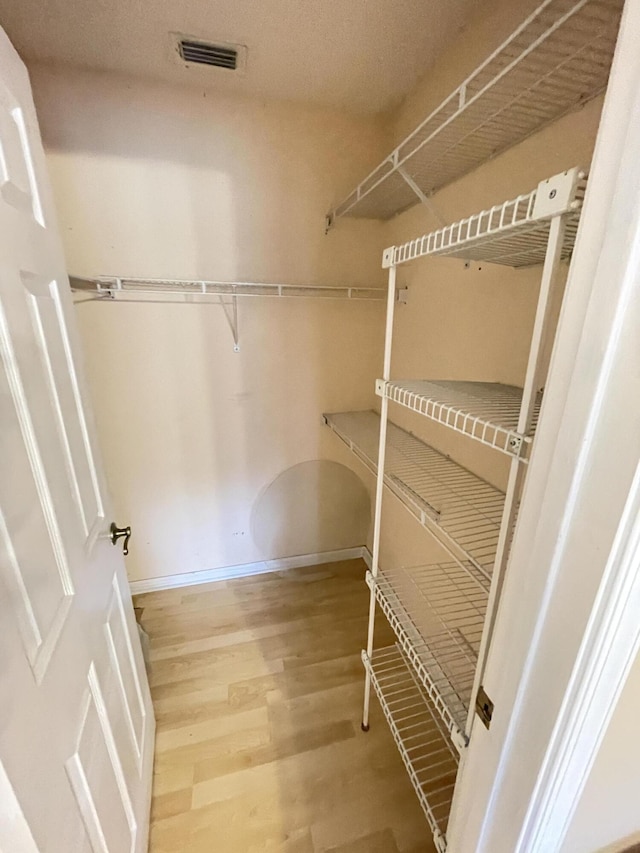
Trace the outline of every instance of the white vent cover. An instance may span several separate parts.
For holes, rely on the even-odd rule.
[[[193,65],[203,65],[238,72],[244,72],[246,65],[246,47],[242,45],[210,41],[180,34],[171,34],[175,40],[175,48],[179,59],[189,67]]]

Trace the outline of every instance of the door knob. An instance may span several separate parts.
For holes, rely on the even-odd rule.
[[[128,547],[131,534],[131,527],[127,526],[119,529],[113,521],[110,526],[110,538],[113,545],[117,543],[120,538],[124,537],[123,548],[123,554],[128,556]]]

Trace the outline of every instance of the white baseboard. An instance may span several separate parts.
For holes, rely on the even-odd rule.
[[[371,570],[372,566],[372,555],[367,546],[362,546],[362,552],[361,556],[366,564],[368,569]]]
[[[132,595],[148,592],[239,578],[278,571],[352,559],[362,558],[370,566],[370,555],[367,547],[355,547],[345,549],[309,554],[218,568],[131,581],[130,588]]]

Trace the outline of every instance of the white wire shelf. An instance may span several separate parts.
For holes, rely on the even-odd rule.
[[[245,282],[233,282],[194,280],[154,279],[105,277],[85,278],[70,276],[71,289],[76,292],[95,293],[101,298],[110,299],[133,297],[145,294],[149,295],[190,296],[196,298],[210,296],[239,296],[360,300],[382,300],[386,298],[386,291],[381,288],[371,288],[340,286],[297,285],[273,283]]]
[[[414,130],[327,216],[329,226],[342,216],[387,219],[415,204],[420,196],[426,197],[600,93],[606,86],[614,50],[623,0],[546,0]]]
[[[363,652],[363,662],[371,677],[372,684],[428,822],[433,833],[436,846],[439,851],[446,851],[446,833],[458,765],[458,756],[445,733],[441,729],[440,722],[429,700],[416,681],[400,650],[394,647],[375,650],[371,659]]]
[[[477,570],[472,579],[484,589],[488,588],[496,552],[504,502],[504,494],[488,483],[406,431],[388,421],[386,451],[385,484],[452,556],[464,566],[470,561]],[[325,422],[375,476],[377,468],[380,416],[373,411],[324,414]]]
[[[442,255],[488,262],[515,267],[530,266],[544,262],[549,236],[552,216],[566,214],[564,236],[561,255],[563,259],[569,258],[574,247],[586,184],[586,176],[577,167],[541,182],[536,189],[435,231],[386,250],[383,256],[383,267],[402,264],[425,256]]]
[[[440,716],[456,748],[461,752],[468,741],[465,731],[488,596],[473,576],[478,571],[470,564],[463,568],[454,562],[416,567],[409,569],[380,570],[376,578],[367,571],[367,581],[398,639],[399,644],[416,675]]]
[[[542,395],[538,393],[530,435],[521,435],[517,430],[522,397],[522,388],[498,383],[454,381],[404,380],[376,381],[377,393],[415,412],[509,455],[519,457],[524,461],[532,440],[539,413]]]

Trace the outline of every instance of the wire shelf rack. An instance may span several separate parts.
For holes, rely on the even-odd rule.
[[[393,736],[433,834],[437,849],[443,852],[446,848],[446,831],[458,766],[458,756],[449,739],[442,730],[439,718],[434,711],[430,702],[415,679],[401,651],[395,646],[374,651],[370,659],[364,651],[362,655],[364,664],[371,677],[371,681]]]
[[[417,203],[418,193],[427,196],[597,95],[606,88],[624,0],[545,0],[511,35],[508,39],[481,64],[350,193],[327,217],[329,226],[342,216],[387,219]]]
[[[387,292],[381,288],[372,288],[341,286],[297,285],[273,283],[164,279],[124,278],[113,277],[83,278],[70,275],[71,290],[78,292],[93,292],[105,298],[127,298],[128,293],[133,296],[146,294],[201,297],[206,296],[245,296],[361,300],[384,300]]]
[[[478,441],[512,456],[520,457],[524,461],[532,440],[540,409],[542,394],[538,392],[530,435],[522,435],[517,430],[522,397],[522,388],[498,383],[469,382],[463,381],[394,380],[385,383],[379,379],[376,384],[378,393],[397,403]]]
[[[548,243],[551,223],[550,215],[567,214],[561,255],[563,259],[570,258],[575,243],[586,185],[586,175],[577,168],[541,183],[536,189],[430,233],[389,249],[385,252],[383,266],[398,265],[426,256],[441,255],[488,262],[515,267],[536,265],[544,261]],[[539,198],[549,187],[553,187],[553,195],[563,191],[563,199],[550,210],[548,198]]]
[[[386,452],[385,483],[419,521],[463,567],[470,562],[475,568],[472,579],[483,588],[488,588],[496,552],[504,502],[504,494],[468,470],[393,423],[388,422]],[[327,424],[374,475],[377,468],[380,417],[374,410],[327,414],[323,416]]]
[[[376,578],[368,571],[367,582],[394,631],[405,656],[441,718],[456,748],[461,752],[469,740],[465,732],[488,596],[473,576],[477,572],[471,564],[463,568],[454,562],[415,567],[410,569],[380,570]]]

